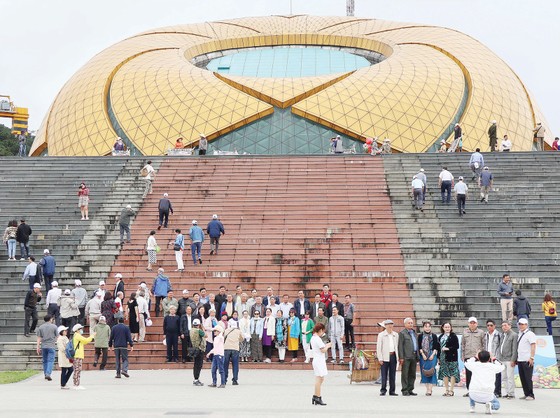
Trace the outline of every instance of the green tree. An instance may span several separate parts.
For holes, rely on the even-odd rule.
[[[11,133],[11,129],[0,123],[0,156],[14,156],[18,155],[19,148],[19,144],[16,136]],[[30,135],[27,138],[27,150],[29,151],[32,144],[35,138],[34,136]]]

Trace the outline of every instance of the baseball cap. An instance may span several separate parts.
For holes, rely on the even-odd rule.
[[[41,288],[41,285],[38,283],[36,283],[32,286],[35,288]]]
[[[218,219],[218,215],[217,214],[213,214],[212,218],[214,219]]]
[[[468,321],[469,323],[472,322],[478,323],[477,318],[475,317],[470,317]]]
[[[51,283],[52,287],[58,287],[58,282],[56,281],[54,281]]]
[[[384,325],[390,324],[394,324],[395,323],[391,320],[389,319],[384,321]]]
[[[100,297],[104,295],[104,292],[100,290],[99,290],[97,291],[96,291],[95,295]]]
[[[48,254],[49,253],[49,249],[44,249],[44,254]]]
[[[77,279],[74,281],[74,284],[77,286],[81,286],[82,284],[81,280]]]
[[[192,220],[192,224],[195,225],[197,224],[197,220]]]
[[[71,293],[70,289],[66,289],[64,292],[64,295],[71,295]]]
[[[105,281],[101,280],[99,283],[99,286],[105,285]]]
[[[422,167],[420,170],[420,172],[424,172],[425,171]]]
[[[131,209],[133,207],[131,205],[127,205],[126,207],[127,209]]]
[[[168,197],[168,193],[164,193],[163,195],[164,197]]]
[[[123,277],[122,274],[118,273],[113,277],[118,278],[122,278]]]
[[[188,294],[190,292],[186,289],[184,289],[182,293],[184,294]]]
[[[521,318],[518,320],[518,324],[528,324],[528,320],[525,318]]]
[[[459,180],[463,180],[464,179],[461,175],[459,178]]]
[[[100,316],[99,318],[99,322],[106,323],[106,317],[104,316]]]

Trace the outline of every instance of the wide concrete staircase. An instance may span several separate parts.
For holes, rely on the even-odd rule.
[[[74,279],[80,278],[89,293],[94,290],[99,279],[105,279],[120,249],[118,237],[118,214],[127,203],[136,208],[140,206],[143,183],[137,178],[143,161],[100,158],[75,159],[50,157],[38,159],[3,158],[0,170],[0,224],[6,226],[9,220],[24,218],[34,231],[30,241],[31,252],[39,262],[44,248],[49,248],[57,263],[57,271],[55,277],[61,288],[72,288]],[[21,280],[27,261],[8,261],[4,251],[0,261],[0,280],[3,290],[0,296],[0,369],[22,369],[38,366],[39,360],[34,350],[36,339],[23,337],[23,304],[28,285]],[[81,221],[77,200],[77,187],[84,180],[90,189],[89,221]],[[46,296],[43,287],[43,301],[39,308],[39,325],[46,312],[44,304]]]
[[[449,320],[459,329],[464,327],[469,316],[473,315],[483,320],[490,319],[501,320],[501,313],[496,289],[504,273],[511,274],[515,289],[521,289],[530,300],[533,310],[530,323],[537,334],[546,335],[546,328],[541,306],[544,294],[550,291],[557,300],[560,293],[560,283],[557,278],[560,237],[559,174],[560,155],[556,153],[516,153],[484,154],[485,162],[494,175],[494,189],[487,204],[480,202],[479,188],[476,182],[471,180],[472,175],[468,165],[470,154],[449,154],[392,155],[384,159],[393,207],[397,214],[409,213],[399,224],[399,234],[405,255],[408,277],[414,285],[411,293],[418,318],[422,318],[417,307],[427,304],[425,289],[412,280],[419,269],[425,271],[425,285],[436,287],[439,301],[431,305],[434,312],[433,318],[438,323]],[[437,180],[443,164],[447,166],[456,178],[463,176],[468,184],[470,193],[464,218],[459,218],[455,202],[448,206],[442,205]],[[421,167],[425,169],[429,188],[424,213],[413,210],[410,188],[412,177]],[[425,248],[426,244],[432,240],[432,226],[438,229],[435,248]],[[420,227],[412,243],[408,242],[410,228],[417,223]],[[560,338],[555,335],[556,350],[560,353]],[[406,256],[406,246],[412,246],[411,258]]]
[[[179,298],[184,287],[193,292],[203,286],[215,294],[222,283],[232,292],[239,283],[248,292],[255,287],[262,296],[271,285],[277,294],[289,294],[292,302],[300,289],[310,298],[327,282],[342,299],[346,293],[351,294],[358,310],[356,338],[361,347],[373,349],[379,328],[376,323],[389,317],[398,318],[413,315],[397,233],[384,179],[382,162],[364,156],[342,157],[297,157],[260,157],[169,159],[162,164],[154,184],[154,193],[147,198],[135,221],[133,242],[119,256],[110,275],[119,272],[125,277],[127,289],[135,289],[142,279],[151,285],[156,273],[146,271],[147,258],[144,249],[149,231],[157,227],[157,205],[164,192],[168,192],[174,208],[168,228],[157,232],[156,238],[162,250],[158,256],[158,266],[164,267]],[[185,252],[185,270],[181,275],[176,269],[174,253],[168,242],[174,239],[174,228],[181,228],[186,236],[193,218],[204,228],[214,213],[219,214],[227,232],[220,241],[219,256],[209,256],[209,242],[203,243],[203,265],[193,265],[189,251]],[[162,344],[162,318],[156,318],[152,327],[148,329],[147,343],[139,344],[131,355],[131,363],[140,368],[185,367],[184,365],[165,365],[165,348]],[[288,364],[283,367],[301,367],[301,363],[296,366]]]

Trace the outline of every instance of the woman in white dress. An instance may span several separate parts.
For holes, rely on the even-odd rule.
[[[324,380],[324,377],[328,374],[325,354],[331,346],[331,342],[326,344],[323,342],[321,337],[325,334],[325,326],[321,323],[316,323],[313,329],[313,335],[310,342],[311,350],[313,359],[312,363],[315,377],[315,394],[313,395],[312,402],[313,405],[327,405],[322,401],[321,394],[321,386]]]

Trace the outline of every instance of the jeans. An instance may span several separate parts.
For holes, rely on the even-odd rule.
[[[390,355],[390,361],[384,361],[381,367],[381,376],[382,382],[381,393],[386,393],[387,389],[387,377],[389,380],[389,393],[395,393],[396,370],[397,366],[396,353]]]
[[[547,328],[547,331],[548,335],[553,335],[552,330],[552,322],[558,317],[554,316],[545,316],[545,320]]]
[[[61,370],[61,387],[65,387],[71,376],[73,372],[73,367],[62,367]]]
[[[126,233],[126,239],[129,243],[131,241],[130,226],[131,225],[119,224],[120,228],[120,241],[123,242],[124,242],[124,236]]]
[[[201,254],[202,242],[193,242],[191,245],[191,249],[193,262],[196,266],[197,260],[197,259],[201,259]]]
[[[452,182],[450,181],[442,181],[441,186],[441,196],[442,204],[445,200],[449,205],[451,198],[451,186]],[[447,194],[446,199],[445,196],[446,192]]]
[[[27,148],[25,143],[20,143],[19,147],[18,156],[23,157],[27,156]]]
[[[214,355],[212,361],[212,367],[211,369],[212,381],[215,386],[217,383],[217,371],[219,372],[221,380],[221,385],[225,385],[226,383],[225,379],[224,366],[224,357],[220,355]]]
[[[29,257],[30,253],[28,242],[24,243],[20,242],[20,250],[21,258],[26,259]]]
[[[39,283],[39,281],[36,276],[28,276],[29,289],[32,290],[33,290],[34,285],[36,282]]]
[[[500,404],[496,397],[494,397],[493,400],[490,401],[491,405],[491,409],[495,411],[500,409]],[[470,406],[474,408],[474,407],[477,402],[476,403],[473,399],[469,398],[470,404]]]
[[[239,360],[239,350],[225,350],[224,355],[224,369],[225,377],[224,379],[226,383],[228,379],[229,364],[231,360],[232,365],[233,377],[232,382],[238,382]]]
[[[14,239],[10,239],[7,241],[8,249],[8,257],[11,258],[15,258],[16,254],[16,240]]]
[[[170,211],[167,211],[159,210],[159,225],[162,226],[166,227],[168,226],[169,212]]]
[[[25,315],[24,330],[24,334],[28,334],[31,332],[35,331],[36,326],[38,321],[37,309],[35,308],[25,307]],[[32,321],[30,327],[29,323],[30,319]]]
[[[41,349],[42,353],[42,358],[43,368],[45,376],[50,376],[52,372],[54,366],[55,356],[55,349],[53,348],[43,348]]]
[[[119,375],[121,374],[121,370],[126,373],[128,372],[128,354],[127,347],[114,347],[116,362],[116,374]],[[121,366],[121,361],[122,363],[122,369]]]

